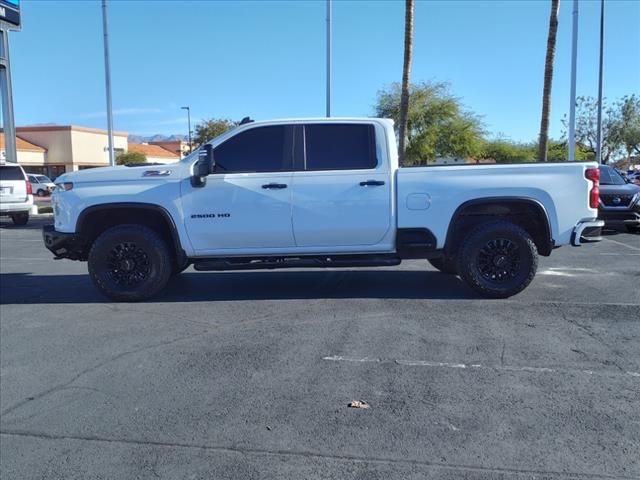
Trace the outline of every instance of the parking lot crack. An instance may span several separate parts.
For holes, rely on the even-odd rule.
[[[486,473],[505,476],[504,474],[551,477],[570,479],[597,479],[626,480],[637,479],[637,476],[628,476],[589,472],[576,472],[511,468],[507,467],[493,467],[478,465],[461,464],[423,460],[386,457],[370,457],[345,453],[339,454],[316,452],[301,450],[285,450],[217,445],[198,443],[176,442],[166,442],[155,440],[93,436],[70,435],[16,430],[1,430],[0,435],[9,436],[25,437],[56,441],[64,440],[118,444],[133,446],[148,446],[161,448],[188,449],[225,453],[233,453],[243,455],[263,455],[283,457],[292,457],[349,462],[397,465],[406,465],[419,466],[451,472]]]
[[[562,318],[568,323],[573,325],[597,342],[604,346],[618,358],[624,360],[624,359],[614,347],[604,340],[590,327],[581,323],[574,319],[569,317],[561,308],[557,308]],[[626,369],[614,360],[602,361],[597,359],[593,359],[604,366],[614,365],[620,372],[626,372]],[[582,352],[586,356],[584,352]]]
[[[105,366],[122,358],[149,350],[169,345],[201,335],[200,333],[189,335],[167,340],[142,347],[122,352],[79,372],[66,382],[56,385],[37,394],[28,397],[22,400],[0,412],[0,416],[5,416],[10,413],[33,401],[38,400],[44,397],[62,390],[67,389],[75,382],[84,376],[93,372]]]

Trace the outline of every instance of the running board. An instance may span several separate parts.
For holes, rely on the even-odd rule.
[[[395,266],[401,264],[401,259],[397,257],[379,256],[343,257],[337,256],[335,257],[267,257],[252,259],[236,259],[230,258],[222,259],[196,260],[193,264],[195,270],[200,271],[254,270],[261,269],[306,268],[330,268],[363,267]]]

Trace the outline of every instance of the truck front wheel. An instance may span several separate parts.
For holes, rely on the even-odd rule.
[[[88,261],[89,274],[96,287],[105,295],[115,301],[139,301],[147,299],[158,293],[167,283],[172,271],[172,260],[166,244],[158,233],[146,227],[139,225],[120,225],[108,229],[97,238],[90,251]]]
[[[506,298],[518,293],[528,286],[533,279],[537,270],[538,258],[536,246],[527,232],[517,225],[503,221],[498,221],[480,225],[465,238],[459,251],[458,264],[458,273],[472,288],[484,296],[492,298]]]

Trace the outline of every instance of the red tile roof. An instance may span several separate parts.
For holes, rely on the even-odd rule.
[[[26,141],[20,137],[16,137],[17,151],[24,151],[45,152],[46,149],[32,143]],[[0,132],[0,149],[5,149],[5,139],[4,132]]]
[[[138,152],[143,154],[148,157],[156,157],[177,159],[181,158],[177,154],[157,145],[141,144],[128,143],[128,152]]]

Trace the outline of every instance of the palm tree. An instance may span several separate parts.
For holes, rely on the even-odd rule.
[[[405,0],[405,28],[403,73],[402,77],[401,94],[399,118],[399,152],[398,152],[400,164],[404,162],[404,157],[407,145],[408,115],[409,97],[410,75],[412,57],[413,37],[414,0]]]
[[[545,64],[543,93],[542,102],[542,115],[540,128],[538,157],[539,161],[547,162],[547,151],[550,111],[550,104],[553,74],[557,30],[558,26],[558,20],[559,0],[551,0],[551,7]]]

